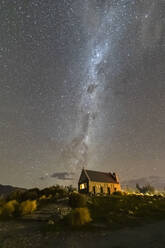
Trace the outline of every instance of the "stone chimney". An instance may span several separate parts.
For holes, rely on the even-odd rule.
[[[119,183],[119,178],[116,173],[112,173],[112,175],[116,182]]]

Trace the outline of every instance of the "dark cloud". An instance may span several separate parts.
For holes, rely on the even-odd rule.
[[[51,176],[51,177],[56,178],[59,180],[73,180],[73,176],[76,174],[72,173],[64,172],[60,172],[58,173],[53,173]]]
[[[43,180],[47,177],[40,176],[42,177],[39,177],[40,180]]]

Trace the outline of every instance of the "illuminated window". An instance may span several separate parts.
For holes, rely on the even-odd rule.
[[[80,190],[82,190],[86,188],[86,184],[84,183],[85,184],[80,184]]]

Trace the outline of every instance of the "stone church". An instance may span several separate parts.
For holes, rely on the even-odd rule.
[[[89,194],[87,193],[96,194],[107,194],[109,195],[117,191],[121,191],[121,188],[118,177],[116,174],[117,173],[113,173],[107,172],[109,173],[96,171],[91,170],[87,170],[83,168],[79,179],[78,185],[78,189],[79,193],[84,193]]]

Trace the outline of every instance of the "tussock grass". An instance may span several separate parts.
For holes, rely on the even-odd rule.
[[[89,210],[87,209],[89,208],[76,208],[74,209],[73,209],[70,215],[70,222],[71,226],[76,227],[76,226],[79,227],[84,225],[92,221]]]

